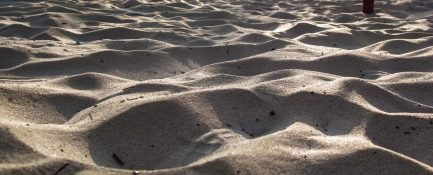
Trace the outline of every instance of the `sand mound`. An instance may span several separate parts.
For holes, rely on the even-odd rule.
[[[253,174],[433,174],[433,93],[431,89],[433,85],[433,3],[419,0],[402,0],[376,1],[376,14],[366,15],[361,13],[361,0],[337,1],[267,1],[145,0],[45,1],[33,0],[29,1],[0,1],[0,124],[0,174]]]

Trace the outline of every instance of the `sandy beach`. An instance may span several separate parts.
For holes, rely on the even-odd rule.
[[[362,14],[362,0],[125,0],[3,0],[0,4],[0,175],[137,175],[308,175],[389,174],[414,175],[433,174],[433,0],[376,0],[375,14]]]

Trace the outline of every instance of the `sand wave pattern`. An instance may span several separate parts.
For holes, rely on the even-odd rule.
[[[258,174],[433,174],[433,2],[418,0],[393,0],[376,2],[377,12],[371,15],[361,14],[361,0],[328,1],[294,0],[286,1],[266,0],[6,0],[0,3],[0,174],[174,174]]]

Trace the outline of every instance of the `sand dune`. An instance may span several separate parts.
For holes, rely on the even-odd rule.
[[[433,2],[418,0],[398,0],[376,1],[376,14],[368,15],[361,13],[361,0],[332,1],[322,0],[265,1],[229,0],[64,0],[7,0],[0,2],[0,120],[0,174],[222,174],[433,174]]]

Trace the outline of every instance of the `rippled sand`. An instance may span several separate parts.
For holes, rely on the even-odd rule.
[[[268,0],[93,0],[39,0],[15,1],[7,0],[0,3],[0,174],[126,174],[197,174],[210,175],[241,174],[245,175],[288,174],[433,174],[433,2],[420,0],[389,0],[376,2],[376,15],[361,14],[361,0],[288,0],[284,1]]]

